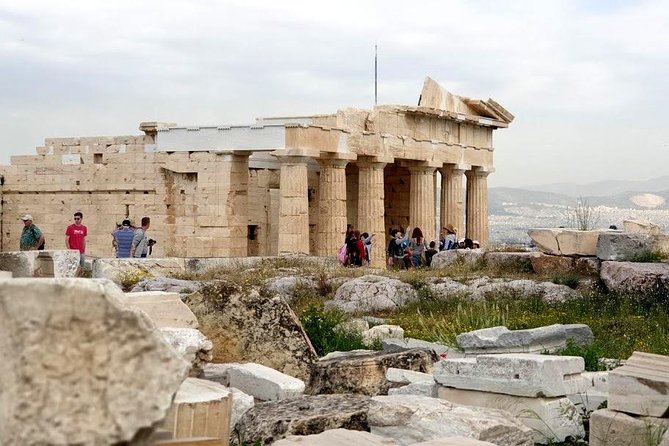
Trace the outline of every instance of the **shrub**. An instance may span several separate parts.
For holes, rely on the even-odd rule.
[[[124,270],[117,274],[117,278],[123,290],[127,292],[134,287],[137,283],[141,281],[152,277],[152,275],[146,271],[138,269],[131,270],[127,269],[129,270]]]
[[[312,344],[319,356],[322,356],[333,351],[347,351],[366,348],[362,341],[362,336],[357,333],[348,332],[337,328],[346,318],[346,314],[339,310],[335,309],[326,309],[323,304],[316,304],[308,307],[300,316],[300,321]]]
[[[578,274],[572,273],[565,273],[563,274],[555,275],[551,278],[551,282],[561,285],[565,285],[572,289],[576,289],[580,282],[580,278]]]
[[[585,363],[585,371],[602,371],[607,369],[600,361],[602,359],[601,348],[594,344],[586,345],[584,346],[575,344],[572,340],[568,340],[567,347],[554,354],[564,356],[579,356],[583,358]]]
[[[629,261],[633,262],[646,263],[657,263],[662,262],[668,257],[665,253],[659,250],[646,250],[632,257]]]

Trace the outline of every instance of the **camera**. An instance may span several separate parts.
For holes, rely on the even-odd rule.
[[[148,242],[148,246],[150,246],[150,247],[156,244],[157,242],[157,241],[153,239],[149,239]]]

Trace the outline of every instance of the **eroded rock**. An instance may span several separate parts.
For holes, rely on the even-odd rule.
[[[325,302],[327,306],[338,308],[346,312],[366,312],[400,308],[406,304],[417,299],[417,292],[412,286],[399,280],[375,275],[367,275],[346,282],[338,288],[332,301]]]

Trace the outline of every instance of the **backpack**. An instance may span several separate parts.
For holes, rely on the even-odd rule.
[[[337,258],[340,264],[345,265],[347,264],[347,244],[344,244],[339,250],[337,256]]]

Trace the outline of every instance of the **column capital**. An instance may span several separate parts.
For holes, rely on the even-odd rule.
[[[487,168],[479,166],[473,166],[472,169],[466,171],[465,173],[468,177],[472,176],[481,177],[486,177],[493,172],[494,172],[494,168]]]
[[[463,173],[471,169],[471,165],[465,164],[461,164],[445,163],[440,169],[441,172],[459,173]]]
[[[270,152],[282,164],[306,164],[310,159],[314,158],[310,156],[305,154],[296,154],[280,151]]]
[[[370,164],[382,164],[384,165],[393,163],[395,161],[394,157],[385,155],[368,156],[364,156],[358,155],[356,164],[360,165],[363,164],[367,165]]]

